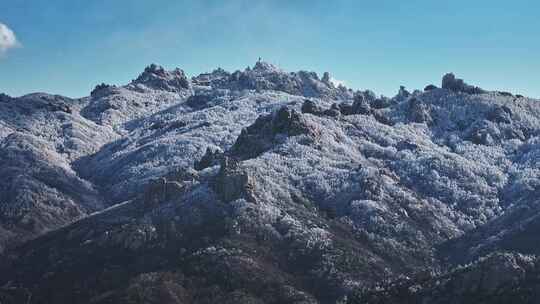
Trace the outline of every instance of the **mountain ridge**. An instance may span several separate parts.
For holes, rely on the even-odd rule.
[[[253,68],[230,73],[220,69],[190,78],[180,69],[169,71],[152,64],[126,86],[97,85],[88,97],[76,99],[38,93],[16,98],[0,96],[0,158],[5,178],[0,180],[0,215],[5,218],[0,229],[6,261],[1,263],[7,275],[0,275],[0,299],[13,304],[32,294],[35,303],[142,303],[152,301],[171,303],[214,303],[230,301],[249,303],[276,303],[333,303],[383,281],[428,270],[451,271],[457,262],[472,261],[500,250],[536,255],[536,249],[523,243],[533,238],[535,215],[520,210],[536,210],[539,170],[535,148],[540,134],[540,105],[538,101],[504,92],[490,92],[468,84],[451,74],[444,75],[440,88],[430,85],[423,91],[408,92],[403,86],[393,98],[377,96],[371,91],[354,91],[331,83],[330,76],[303,71],[288,73],[266,62],[257,62]],[[523,233],[519,223],[531,223]]]

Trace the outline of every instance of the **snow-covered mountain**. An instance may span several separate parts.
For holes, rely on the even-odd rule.
[[[326,72],[321,78],[314,72],[286,72],[264,61],[249,69],[230,73],[221,69],[190,78],[180,69],[169,71],[151,64],[135,80],[124,86],[99,84],[87,98],[75,99],[39,93],[16,98],[0,95],[0,247],[4,253],[0,262],[0,301],[17,304],[31,297],[32,303],[327,303],[367,299],[379,304],[399,293],[390,290],[418,282],[424,295],[445,304],[452,287],[437,290],[425,280],[458,276],[458,263],[471,263],[471,269],[490,267],[492,260],[510,259],[532,274],[535,255],[540,253],[535,236],[540,188],[540,101],[505,92],[489,91],[468,84],[451,74],[444,75],[440,88],[430,84],[422,91],[409,92],[403,87],[391,98],[335,86]],[[392,303],[411,303],[411,297],[396,297]],[[486,299],[500,290],[489,285]],[[514,251],[506,255],[493,252]]]

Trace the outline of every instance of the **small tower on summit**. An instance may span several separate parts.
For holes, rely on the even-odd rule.
[[[258,60],[258,62],[262,62],[262,57],[259,57]]]

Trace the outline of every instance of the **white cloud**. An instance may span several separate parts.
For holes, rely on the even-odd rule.
[[[18,42],[14,32],[6,25],[2,23],[0,23],[0,54],[4,53],[8,50],[20,46],[20,43]]]
[[[346,86],[346,82],[341,80],[336,79],[332,77],[330,78],[330,82],[331,82],[337,87],[341,85],[344,86]]]

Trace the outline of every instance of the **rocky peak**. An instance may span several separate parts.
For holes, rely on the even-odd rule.
[[[470,85],[465,83],[463,79],[456,78],[456,76],[452,73],[448,73],[443,76],[442,81],[442,88],[456,92],[460,92],[470,94],[481,94],[486,92],[486,91],[478,87]]]
[[[197,76],[192,78],[193,83],[197,85],[205,86],[222,87],[226,86],[231,76],[230,73],[221,68],[218,68],[210,73],[203,73]]]
[[[235,90],[253,90],[258,91],[271,90],[285,92],[294,95],[298,95],[308,97],[327,98],[336,100],[352,98],[352,91],[342,86],[335,87],[331,80],[330,73],[325,73],[321,80],[315,72],[304,71],[292,72],[286,72],[273,64],[260,60],[252,67],[248,67],[243,71],[236,71],[232,73],[228,73],[222,69],[217,69],[210,73],[205,73],[193,78],[193,83],[202,86],[210,86],[213,88]]]
[[[331,84],[331,78],[329,72],[324,72],[322,79],[321,78],[322,82],[323,82],[327,84]]]
[[[397,99],[402,100],[403,100],[409,97],[412,94],[407,90],[406,90],[405,86],[400,86],[399,90],[396,96]]]
[[[113,85],[110,85],[103,83],[96,85],[94,89],[91,92],[91,97],[98,98],[102,97],[109,94],[113,93],[116,88],[117,90],[117,87]]]
[[[259,60],[254,66],[252,70],[252,71],[261,72],[284,72],[276,66],[270,63],[263,61]]]
[[[183,70],[177,68],[171,71],[167,71],[161,66],[154,64],[150,64],[152,65],[146,67],[144,71],[131,84],[141,84],[153,89],[158,89],[167,91],[172,92],[179,92],[186,89],[190,88],[190,83],[188,79]]]
[[[230,151],[236,157],[242,159],[248,159],[259,155],[272,147],[279,133],[288,136],[295,136],[303,134],[313,136],[317,136],[317,130],[304,118],[302,114],[293,109],[283,107],[272,114],[260,116],[252,125],[242,130],[240,135]]]

